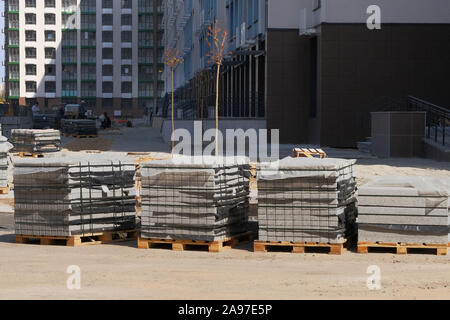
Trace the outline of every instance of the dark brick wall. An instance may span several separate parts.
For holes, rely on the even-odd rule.
[[[267,73],[266,80],[266,111],[267,125],[268,129],[280,129],[280,143],[306,143],[308,138],[308,130],[307,125],[309,110],[309,40],[300,38],[297,30],[268,30],[267,34],[266,49],[267,53],[266,68]]]
[[[381,30],[369,31],[364,24],[326,24],[321,26],[321,31],[319,48],[320,74],[319,86],[320,94],[320,141],[322,145],[338,147],[355,147],[357,141],[361,141],[370,135],[370,111],[377,111],[377,102],[380,97],[401,97],[412,95],[439,105],[450,107],[450,87],[448,77],[450,73],[450,25],[414,24],[383,24]]]

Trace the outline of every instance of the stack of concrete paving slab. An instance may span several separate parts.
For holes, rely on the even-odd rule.
[[[83,119],[61,119],[61,129],[64,134],[71,135],[97,135],[98,132],[96,122],[95,120]]]
[[[332,159],[286,158],[277,162],[257,164],[259,240],[268,241],[312,242],[327,243],[342,243],[347,239],[356,235],[356,184],[353,172],[354,160]]]
[[[381,177],[370,182],[359,189],[358,206],[358,242],[388,242],[412,244],[445,244],[450,242],[449,236],[450,178],[424,177]]]
[[[247,159],[238,159],[217,157],[203,157],[203,163],[182,157],[178,157],[173,159],[167,160],[146,162],[141,164],[142,185],[142,218],[141,237],[146,238],[218,241],[247,231],[249,198],[249,167]]]
[[[8,160],[7,158],[8,152],[14,147],[8,142],[6,137],[0,135],[0,188],[4,188],[8,186]]]
[[[17,152],[42,153],[51,152],[55,152],[60,151],[61,139],[59,130],[47,129],[48,130],[26,129],[13,129],[11,139],[14,146],[14,151]]]
[[[124,163],[110,155],[91,155],[87,156],[51,158],[41,159],[20,159],[14,163],[15,231],[19,235],[54,236],[62,236],[83,235],[106,231],[134,230],[136,226],[135,209],[135,189],[134,182],[135,168],[133,163]]]

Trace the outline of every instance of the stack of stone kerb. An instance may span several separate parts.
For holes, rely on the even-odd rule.
[[[136,226],[135,209],[135,190],[134,179],[135,169],[133,163],[124,163],[117,159],[90,156],[71,160],[49,158],[45,159],[20,159],[14,163],[15,207],[15,231],[17,235],[56,236],[63,236],[82,235],[108,231],[134,230]]]
[[[259,240],[266,241],[310,242],[323,243],[342,243],[355,235],[356,205],[356,184],[353,172],[354,160],[330,159],[287,158],[275,163],[263,163],[258,165],[258,208]]]
[[[243,233],[247,231],[249,198],[249,167],[247,159],[237,159],[209,157],[202,157],[203,164],[195,160],[186,160],[175,159],[149,162],[141,164],[142,185],[142,222],[141,237],[149,239],[160,239],[217,241]]]

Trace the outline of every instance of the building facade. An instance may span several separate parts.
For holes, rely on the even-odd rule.
[[[6,46],[7,96],[10,101],[22,105],[29,105],[38,100],[41,108],[50,108],[54,105],[85,102],[95,113],[121,111],[122,116],[141,116],[156,107],[158,98],[163,94],[162,72],[164,68],[162,40],[163,30],[161,26],[163,13],[161,0],[7,0],[5,9],[7,20],[6,31],[7,41]]]
[[[412,95],[443,106],[450,106],[450,93],[445,75],[450,73],[449,37],[450,31],[450,2],[446,0],[376,0],[165,0],[165,24],[167,31],[163,39],[166,48],[177,48],[184,58],[184,64],[178,66],[174,74],[178,108],[192,111],[175,114],[201,118],[210,116],[211,107],[214,103],[214,72],[207,58],[208,47],[205,38],[207,27],[216,20],[229,32],[228,50],[221,73],[219,115],[223,118],[265,119],[267,129],[280,129],[280,143],[318,144],[336,147],[355,147],[358,141],[364,141],[370,134],[370,111],[379,111],[378,101],[384,97],[402,97]],[[381,9],[381,29],[369,29],[366,22],[372,14],[367,10],[374,3]],[[170,73],[165,70],[166,90],[170,92]]]

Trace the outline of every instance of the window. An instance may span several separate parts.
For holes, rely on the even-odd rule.
[[[27,59],[35,59],[36,57],[36,48],[32,47],[26,47],[25,50],[25,55]]]
[[[121,19],[121,24],[124,25],[132,25],[132,15],[130,14],[122,14]]]
[[[50,25],[55,25],[56,23],[56,19],[55,14],[50,13],[46,13],[45,16],[45,24]]]
[[[153,63],[153,50],[151,49],[143,48],[139,48],[138,53],[139,59],[139,63]]]
[[[30,8],[35,8],[36,6],[36,0],[26,0],[25,3],[25,7]]]
[[[105,42],[113,42],[113,32],[111,31],[103,31],[102,34],[102,41]]]
[[[96,61],[96,49],[88,48],[85,48],[81,49],[81,62],[84,63],[95,63]]]
[[[32,30],[27,30],[26,29],[25,34],[26,41],[36,41],[36,31]]]
[[[132,93],[132,82],[122,82],[121,87],[122,94],[123,93]]]
[[[55,93],[56,91],[56,82],[54,81],[46,81],[45,84],[45,92],[50,93]]]
[[[88,14],[84,14],[82,15],[81,16],[81,28],[84,29],[88,29],[95,30],[96,28],[96,15]]]
[[[113,65],[103,65],[102,68],[102,72],[103,76],[113,76]]]
[[[19,79],[20,72],[19,71],[19,65],[9,65],[8,68],[8,74],[10,79]]]
[[[26,92],[35,93],[36,91],[37,86],[35,81],[26,81]]]
[[[132,49],[130,48],[122,48],[121,53],[122,59],[132,59]]]
[[[37,73],[37,69],[35,64],[26,64],[25,68],[26,70],[26,75],[36,75]]]
[[[113,48],[103,48],[102,51],[102,58],[105,59],[113,59]]]
[[[151,66],[141,65],[138,67],[139,73],[139,78],[142,79],[152,79],[153,77],[153,67]]]
[[[121,34],[121,41],[124,42],[132,42],[132,32],[130,31],[122,31]]]
[[[113,82],[103,82],[102,87],[103,93],[113,93]]]
[[[62,33],[62,46],[77,46],[77,32],[75,31],[66,31]]]
[[[45,33],[45,41],[56,41],[56,35],[55,31],[50,30],[46,30]]]
[[[45,67],[45,75],[51,76],[55,76],[56,74],[56,65],[52,64],[46,64]]]
[[[81,33],[81,45],[84,46],[96,46],[96,32],[92,31],[86,31]]]
[[[153,33],[151,32],[140,31],[138,35],[138,42],[140,46],[153,46]]]
[[[62,48],[61,55],[63,64],[64,63],[76,63],[77,61],[77,49],[75,48]]]
[[[25,16],[25,23],[28,24],[35,25],[36,23],[36,14],[30,13],[26,13]]]
[[[105,8],[113,8],[113,0],[102,0],[102,7]]]
[[[102,25],[113,25],[113,15],[111,14],[103,14],[102,17]]]
[[[62,80],[77,80],[77,65],[63,65],[62,68]]]
[[[56,50],[55,48],[47,47],[45,49],[45,58],[48,59],[56,59]]]
[[[152,97],[153,95],[153,85],[152,83],[140,82],[139,85],[138,93],[139,97]]]
[[[84,80],[95,80],[96,78],[96,66],[94,65],[82,65],[81,68],[81,79]],[[95,85],[94,88],[92,89],[95,89]]]
[[[122,0],[121,3],[121,7],[124,8],[128,8],[126,9],[132,8],[132,0]]]
[[[83,82],[85,83],[81,83],[81,96],[84,97],[95,97],[96,95],[96,86],[94,82]]]
[[[123,76],[131,76],[132,74],[132,66],[130,65],[122,65],[121,70],[122,77]]]
[[[55,8],[55,0],[45,0],[45,7],[48,8]]]

